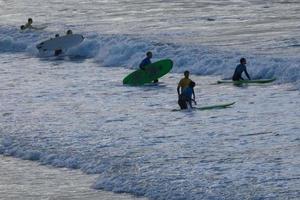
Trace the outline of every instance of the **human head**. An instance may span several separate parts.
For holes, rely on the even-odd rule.
[[[25,28],[24,24],[23,26],[22,24],[20,27],[21,30],[24,30]]]
[[[72,30],[69,30],[65,33],[68,35],[72,34]]]
[[[55,37],[59,37],[59,34],[55,34]]]
[[[28,18],[28,24],[32,24],[33,21],[32,18]]]
[[[194,84],[196,83],[192,81],[189,83],[189,87],[194,88],[196,84]]]
[[[241,58],[240,61],[241,64],[246,64],[246,59],[245,58]]]
[[[147,57],[151,59],[152,57],[152,52],[150,51],[149,50],[146,54]]]
[[[185,78],[189,78],[189,71],[184,71],[184,74]]]

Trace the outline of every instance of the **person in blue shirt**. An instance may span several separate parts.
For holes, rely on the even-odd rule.
[[[179,98],[178,103],[180,107],[180,109],[186,109],[189,107],[187,106],[189,103],[190,108],[193,108],[192,103],[193,101],[195,104],[196,105],[197,104],[195,100],[195,99],[192,98],[192,96],[194,93],[195,82],[191,81],[189,84],[189,86],[185,88],[179,96]]]
[[[140,69],[145,70],[147,69],[145,68],[146,66],[151,64],[152,63],[151,60],[152,56],[152,52],[150,51],[149,50],[146,54],[146,58],[143,59],[139,66]],[[158,79],[157,79],[152,82],[156,83],[158,82]]]
[[[145,66],[149,65],[150,63],[151,65],[152,52],[150,51],[149,50],[146,54],[146,58],[143,59],[139,66],[141,68],[139,69],[145,70]]]
[[[241,58],[240,60],[240,64],[239,65],[238,64],[236,68],[233,76],[232,79],[234,81],[245,80],[242,78],[242,74],[244,71],[246,75],[249,80],[251,80],[251,79],[247,71],[246,66],[246,60],[245,58]]]

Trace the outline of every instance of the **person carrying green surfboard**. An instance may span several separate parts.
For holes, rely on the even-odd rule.
[[[242,73],[245,72],[246,75],[249,80],[251,80],[251,79],[247,71],[246,66],[246,60],[245,58],[241,58],[240,60],[240,64],[236,66],[236,68],[234,74],[232,78],[233,81],[237,81],[244,80],[242,77]]]
[[[150,65],[152,63],[151,60],[151,59],[153,55],[151,51],[148,51],[146,54],[146,58],[143,59],[139,66],[141,68],[139,69],[146,70],[145,66]],[[156,79],[152,82],[157,83],[158,81],[158,79]]]

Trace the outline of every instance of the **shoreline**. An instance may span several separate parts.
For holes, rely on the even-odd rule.
[[[72,170],[64,168],[56,168],[49,166],[45,166],[38,163],[26,160],[22,160],[17,158],[0,155],[0,199],[12,199],[16,200],[37,199],[82,199],[123,200],[132,200],[137,199],[141,200],[147,198],[140,198],[132,196],[128,194],[118,194],[111,192],[92,189],[91,186],[97,177],[97,175],[87,175],[77,170]]]

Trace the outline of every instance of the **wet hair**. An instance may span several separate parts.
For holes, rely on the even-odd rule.
[[[190,72],[187,70],[185,71],[184,72],[185,77],[187,74],[188,76]]]
[[[67,35],[72,34],[72,30],[68,30],[66,33]]]
[[[193,87],[191,88],[195,87],[196,83],[195,85],[195,82],[191,81],[189,84],[189,87]]]
[[[33,22],[32,18],[28,18],[28,22]]]
[[[149,50],[146,54],[146,56],[148,56],[152,55],[152,52],[150,51]]]
[[[241,58],[240,61],[240,63],[246,62],[246,59],[245,58]]]
[[[25,28],[24,24],[23,26],[22,24],[20,27],[21,30],[24,30]]]

